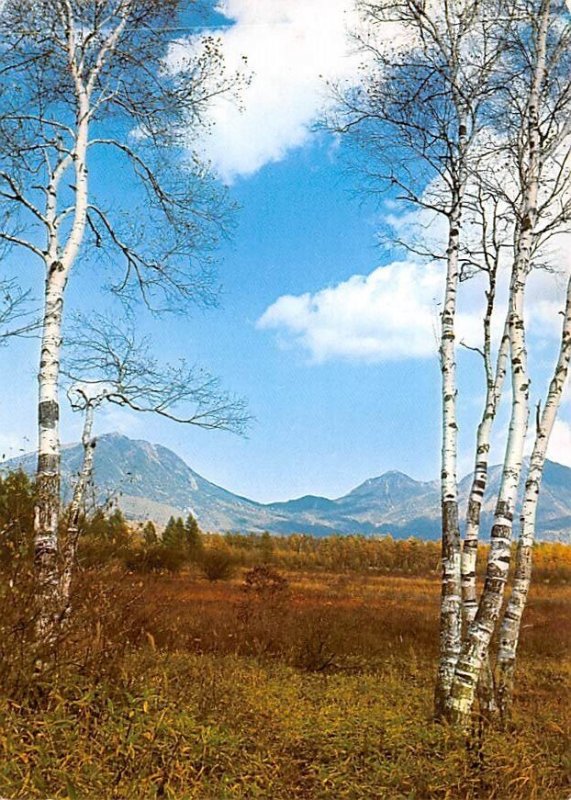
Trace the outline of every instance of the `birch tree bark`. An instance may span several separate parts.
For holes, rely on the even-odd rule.
[[[478,208],[482,233],[482,263],[477,264],[477,269],[484,269],[488,275],[488,289],[486,293],[486,305],[483,322],[483,349],[479,351],[483,358],[486,388],[483,414],[477,429],[474,467],[466,513],[465,533],[462,543],[461,569],[463,632],[467,630],[474,619],[478,605],[477,580],[477,562],[481,520],[481,512],[487,484],[492,431],[502,394],[509,358],[509,320],[506,319],[494,367],[492,352],[492,321],[496,303],[498,273],[503,243],[499,230],[500,224],[497,204],[493,204],[491,227],[491,242],[488,241],[488,209],[479,194]],[[488,716],[496,712],[494,677],[489,657],[487,657],[480,673],[478,689],[478,698],[481,712]]]
[[[532,569],[532,556],[537,508],[547,449],[569,373],[569,365],[571,357],[571,277],[568,282],[566,303],[559,355],[549,389],[545,405],[539,417],[526,483],[521,518],[521,526],[516,555],[515,572],[511,595],[503,615],[497,661],[497,686],[499,710],[505,720],[509,714],[512,701],[516,656],[522,620],[530,585]]]
[[[59,582],[59,592],[60,614],[64,617],[69,616],[71,593],[71,587],[79,535],[79,524],[81,513],[84,508],[86,491],[93,475],[93,463],[96,441],[92,434],[94,414],[94,403],[85,397],[84,422],[82,436],[83,455],[81,468],[74,489],[72,500],[70,505],[62,567]]]
[[[476,461],[469,496],[466,517],[466,528],[462,546],[462,588],[464,623],[467,628],[474,619],[478,605],[476,582],[477,557],[481,522],[481,512],[488,479],[489,456],[491,443],[491,434],[502,392],[509,361],[509,330],[507,322],[499,346],[495,369],[487,368],[488,376],[484,413],[478,427],[476,441]]]
[[[435,695],[436,715],[442,715],[450,689],[461,645],[462,622],[461,571],[461,545],[457,488],[457,467],[458,429],[456,405],[457,400],[455,323],[459,274],[459,257],[460,235],[464,181],[461,180],[450,218],[446,284],[441,326],[440,362],[442,379],[442,443],[441,464],[442,562],[442,576],[440,626],[440,656]],[[465,122],[461,121],[461,129],[465,131]],[[463,161],[463,151],[458,158]],[[465,145],[461,143],[462,152]]]
[[[506,318],[494,365],[492,327],[498,292],[498,282],[502,257],[509,231],[502,214],[501,204],[491,194],[483,192],[479,186],[470,206],[477,226],[479,243],[475,252],[469,255],[467,266],[477,273],[484,272],[487,277],[486,303],[483,318],[483,348],[469,347],[482,356],[485,379],[485,396],[481,419],[477,427],[474,457],[474,466],[467,506],[465,532],[462,544],[462,560],[461,564],[463,621],[465,630],[473,620],[477,609],[476,573],[482,509],[487,485],[492,432],[502,395],[509,359],[509,319]]]

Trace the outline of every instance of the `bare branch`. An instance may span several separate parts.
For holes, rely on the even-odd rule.
[[[188,365],[183,361],[176,365],[161,365],[153,355],[148,339],[137,339],[133,324],[119,324],[109,317],[95,316],[90,319],[76,318],[73,332],[67,340],[66,355],[62,372],[72,384],[75,395],[73,407],[80,411],[88,405],[95,407],[107,402],[141,412],[153,413],[177,422],[207,429],[227,430],[236,433],[244,433],[251,419],[244,401],[224,391],[219,380],[200,367]]]

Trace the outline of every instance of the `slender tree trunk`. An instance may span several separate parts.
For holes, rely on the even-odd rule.
[[[491,434],[503,388],[508,365],[509,351],[509,324],[507,320],[500,345],[494,376],[489,368],[484,413],[477,432],[475,465],[466,515],[466,528],[462,551],[462,584],[463,610],[465,627],[468,628],[475,616],[478,604],[476,585],[477,552],[480,532],[481,511],[487,484],[491,438]],[[486,348],[486,358],[489,358],[488,348]]]
[[[510,564],[512,526],[522,465],[529,410],[529,388],[523,319],[523,301],[525,282],[516,276],[514,282],[512,306],[510,313],[510,337],[512,344],[512,376],[513,396],[512,413],[501,485],[492,528],[486,578],[483,591],[475,617],[467,632],[455,673],[448,705],[448,713],[452,720],[468,726],[481,670],[487,656],[490,642],[500,612]]]
[[[58,527],[60,512],[60,449],[59,426],[59,379],[64,297],[68,276],[83,240],[86,222],[88,195],[86,156],[87,152],[89,109],[89,100],[84,91],[78,101],[76,146],[73,157],[75,177],[75,212],[71,232],[62,253],[58,258],[57,227],[55,223],[57,195],[48,195],[48,212],[52,217],[48,254],[43,329],[39,372],[37,493],[34,527],[35,539],[34,549],[39,598],[38,633],[41,638],[49,638],[56,619],[59,601],[58,550]],[[65,166],[54,179],[53,186],[57,186]]]
[[[525,336],[524,305],[525,289],[535,242],[535,226],[537,218],[537,202],[541,169],[541,143],[539,119],[539,107],[546,70],[546,56],[547,34],[550,16],[550,0],[542,0],[536,33],[535,61],[527,107],[528,122],[527,163],[522,164],[522,214],[516,237],[516,250],[510,286],[509,322],[512,388],[512,411],[500,489],[492,529],[485,584],[476,615],[465,636],[453,681],[447,707],[447,717],[465,727],[469,726],[478,681],[500,613],[511,559],[511,537],[529,415],[529,382]]]
[[[440,360],[442,379],[442,411],[443,415],[441,469],[442,558],[442,577],[440,623],[440,654],[435,693],[435,713],[438,718],[444,714],[461,645],[462,623],[461,604],[461,548],[457,488],[457,441],[458,429],[456,407],[457,398],[455,328],[457,293],[459,278],[459,253],[462,204],[461,189],[455,198],[449,225],[449,239],[447,255],[447,273],[445,295],[441,324]]]
[[[514,581],[511,595],[504,614],[500,631],[500,639],[497,661],[497,682],[498,702],[501,714],[504,719],[508,718],[511,707],[516,656],[521,626],[521,622],[529,590],[532,568],[532,552],[535,535],[536,515],[540,489],[548,445],[569,373],[569,365],[571,357],[571,277],[568,282],[565,314],[559,356],[550,385],[545,406],[539,420],[527,478],[521,520],[521,528],[516,557]]]
[[[66,616],[69,612],[71,584],[79,534],[79,521],[85,498],[85,493],[90,482],[93,470],[93,459],[96,442],[92,435],[94,408],[89,402],[86,407],[82,437],[83,454],[82,465],[75,487],[69,510],[69,517],[66,534],[66,539],[60,583],[60,600],[62,611],[62,615]]]
[[[475,618],[478,605],[477,582],[477,560],[481,518],[481,511],[487,485],[491,434],[502,392],[507,369],[509,353],[509,329],[507,320],[498,352],[496,367],[493,373],[491,363],[491,320],[494,301],[492,290],[489,295],[488,306],[485,322],[485,336],[484,355],[486,363],[487,389],[483,415],[477,431],[475,465],[467,509],[465,534],[462,546],[462,558],[461,562],[463,627],[466,632]],[[497,712],[495,697],[494,678],[489,656],[482,666],[478,687],[478,699],[481,712],[488,717]]]
[[[59,361],[65,273],[62,263],[56,260],[49,265],[46,286],[45,307],[39,376],[39,395],[38,416],[39,438],[37,474],[37,498],[35,512],[35,540],[34,555],[39,584],[39,633],[47,634],[56,609],[58,580],[58,526],[60,507],[60,456],[59,433],[59,395],[58,391]]]

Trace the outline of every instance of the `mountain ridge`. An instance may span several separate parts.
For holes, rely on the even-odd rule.
[[[201,476],[176,454],[165,446],[140,439],[134,440],[117,432],[98,436],[94,462],[94,501],[102,504],[112,497],[130,520],[152,519],[163,525],[171,515],[194,514],[204,530],[270,531],[277,534],[304,533],[316,535],[361,533],[367,535],[390,533],[396,537],[417,536],[424,538],[438,538],[440,534],[439,491],[438,481],[418,481],[395,469],[364,481],[343,496],[333,499],[309,494],[286,501],[262,503],[231,492]],[[571,541],[571,469],[554,462],[546,462],[544,481],[538,512],[538,538]],[[62,488],[64,500],[69,500],[74,478],[80,469],[82,454],[81,444],[67,444],[62,447]],[[490,469],[489,488],[483,507],[483,530],[489,529],[493,514],[494,495],[499,485],[501,468],[493,465]],[[30,474],[35,471],[36,454],[29,453],[4,462],[0,468],[3,472],[20,467]],[[459,483],[460,508],[465,508],[472,477],[468,474]]]

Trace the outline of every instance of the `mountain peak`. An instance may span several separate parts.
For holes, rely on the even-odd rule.
[[[352,496],[365,493],[382,491],[386,492],[407,490],[414,491],[424,484],[397,470],[390,470],[378,476],[368,479],[359,485],[349,493]]]
[[[382,481],[389,482],[404,482],[412,484],[420,483],[401,471],[397,470],[389,470],[376,477],[369,479],[371,483]]]

